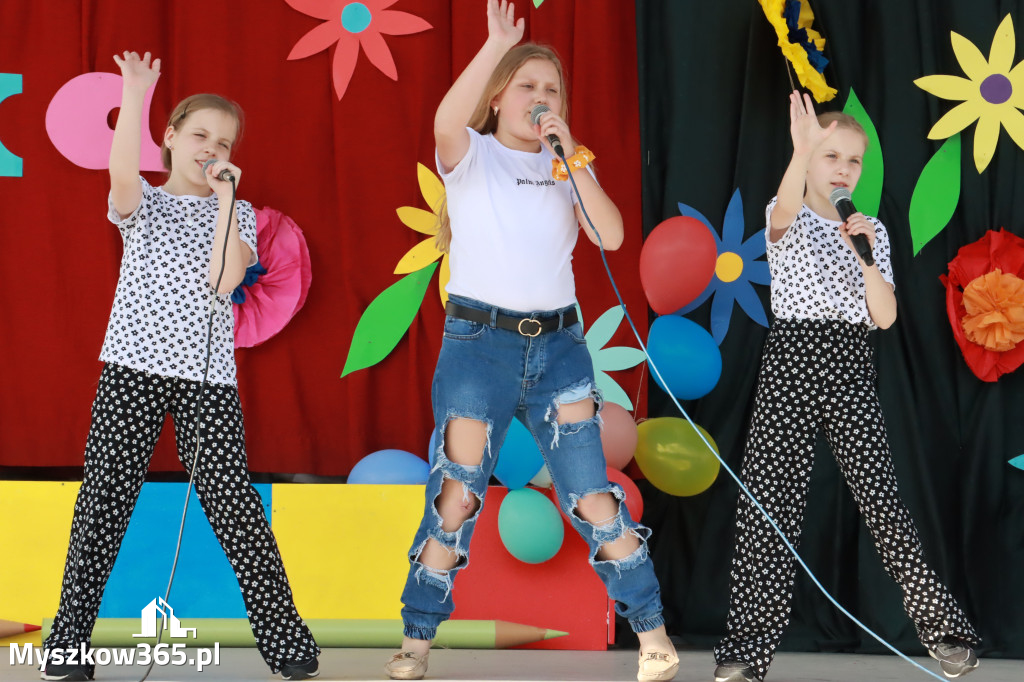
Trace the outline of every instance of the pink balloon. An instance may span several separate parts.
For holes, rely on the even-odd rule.
[[[54,95],[47,109],[45,120],[45,128],[52,143],[63,156],[76,165],[88,169],[108,169],[113,132],[107,121],[110,111],[120,106],[123,80],[119,74],[95,72],[80,75],[65,83]],[[155,85],[145,95],[142,114],[143,130],[140,153],[140,171],[165,171],[160,156],[160,145],[154,143],[149,132],[150,107]]]
[[[625,503],[631,518],[635,521],[640,521],[643,511],[643,501],[639,489],[633,481],[621,471],[608,467],[607,474],[610,482],[615,483],[622,487],[625,493]]]
[[[601,412],[603,423],[601,434],[601,439],[607,466],[621,471],[633,458],[638,440],[637,426],[629,412],[624,408],[616,403],[606,402]]]
[[[696,218],[685,216],[675,216],[664,221],[654,228],[643,244],[640,257],[640,275],[642,286],[652,309],[661,315],[674,313],[693,301],[706,289],[714,274],[718,256],[715,238],[708,227]]]

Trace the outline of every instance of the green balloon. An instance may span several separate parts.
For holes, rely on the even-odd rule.
[[[564,525],[560,513],[548,497],[538,491],[527,488],[521,488],[509,492],[502,501],[499,509],[498,522],[499,535],[506,549],[516,558],[526,563],[535,564],[543,563],[556,555],[562,544],[564,536]]]
[[[638,443],[634,458],[647,479],[658,489],[676,496],[693,496],[705,491],[716,479],[721,465],[689,422],[680,418],[662,417],[645,420],[638,425]],[[704,429],[698,426],[699,431],[718,453],[717,444]]]

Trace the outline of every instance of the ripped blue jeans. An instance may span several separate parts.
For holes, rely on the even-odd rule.
[[[470,541],[502,443],[513,418],[519,418],[533,434],[547,463],[561,508],[589,546],[590,561],[616,605],[617,612],[628,620],[634,632],[650,631],[664,624],[659,588],[646,543],[650,530],[630,519],[621,487],[608,482],[600,438],[601,414],[583,422],[558,424],[558,407],[590,398],[599,410],[603,400],[595,388],[592,361],[579,323],[532,337],[511,331],[448,316],[445,321],[444,338],[433,380],[432,399],[436,428],[436,458],[427,483],[424,515],[409,554],[411,565],[402,597],[404,634],[415,639],[433,640],[438,626],[453,612],[452,586],[457,573],[467,566]],[[450,421],[461,417],[486,424],[487,438],[480,466],[463,466],[445,457],[444,432]],[[454,532],[445,531],[435,504],[445,478],[461,482],[465,496],[479,499],[479,509]],[[594,525],[580,517],[576,510],[580,498],[593,493],[612,493],[620,503],[615,517]],[[457,564],[452,570],[439,570],[420,563],[419,556],[430,537],[457,555]],[[596,555],[601,546],[629,533],[639,539],[639,546],[630,556],[615,560],[599,560]],[[450,296],[455,303],[492,312],[492,323],[496,314],[543,318],[563,315],[573,307],[529,314],[498,308],[465,297]]]

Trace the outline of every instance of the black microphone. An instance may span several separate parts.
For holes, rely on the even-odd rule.
[[[235,182],[235,178],[229,169],[225,168],[217,176],[220,180],[228,182]],[[205,161],[202,169],[204,176],[207,172],[208,168],[216,163],[218,159],[210,158]]]
[[[838,212],[842,222],[846,222],[850,216],[857,212],[853,204],[850,191],[843,187],[838,187],[831,192],[829,199]],[[868,267],[874,265],[874,261],[871,247],[866,236],[859,234],[855,234],[850,236],[854,247],[859,256]]]
[[[550,111],[549,107],[543,104],[538,104],[533,107],[530,116],[533,124],[538,126],[541,115]],[[553,134],[548,134],[547,139],[553,150],[559,157],[564,158],[564,151],[561,143],[558,137]]]

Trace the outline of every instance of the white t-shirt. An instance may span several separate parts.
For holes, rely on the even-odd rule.
[[[766,223],[767,256],[771,273],[771,305],[773,314],[780,319],[832,319],[867,325],[871,329],[876,328],[868,311],[863,273],[854,252],[843,239],[839,231],[840,221],[824,219],[804,204],[793,223],[778,242],[770,242],[771,214],[777,200],[775,196],[766,207]],[[875,227],[874,259],[883,278],[891,286],[894,282],[890,259],[890,245],[885,226],[873,217],[867,217]]]
[[[218,210],[218,197],[177,196],[152,186],[141,176],[143,195],[139,205],[132,214],[122,219],[108,198],[108,219],[119,227],[124,243],[120,274],[100,360],[159,375],[201,381],[205,367],[209,306],[213,289],[209,282],[211,251]],[[209,379],[211,383],[236,385],[236,372],[234,354],[234,316],[229,294],[215,296]],[[250,203],[237,200],[236,210],[241,240],[252,249],[254,263],[256,251],[256,218]]]
[[[553,155],[544,148],[536,153],[508,149],[491,135],[484,136],[468,128],[470,143],[466,156],[449,172],[445,173],[439,159],[435,161],[446,187],[447,205],[452,231],[450,254],[451,277],[446,291],[516,311],[552,310],[575,304],[575,286],[571,263],[578,232],[574,195],[570,182],[552,180],[551,169]]]

